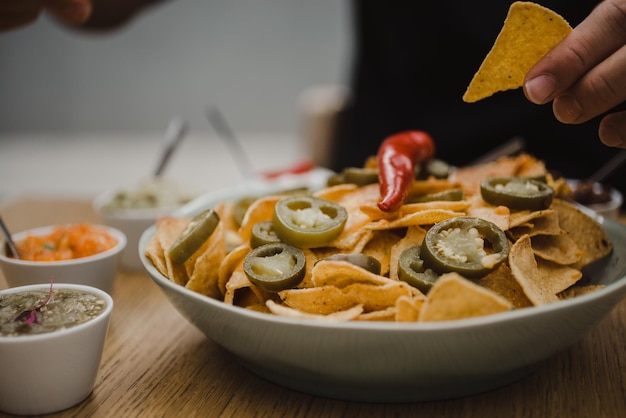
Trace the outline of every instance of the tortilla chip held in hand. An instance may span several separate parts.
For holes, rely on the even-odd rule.
[[[463,97],[463,101],[472,103],[490,96],[500,91],[515,89],[522,86],[527,73],[535,64],[572,31],[571,27],[565,19],[553,11],[535,3],[518,1],[513,3],[510,8],[501,30],[492,48],[471,81]]]

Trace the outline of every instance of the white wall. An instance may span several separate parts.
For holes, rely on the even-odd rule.
[[[162,5],[141,16],[122,30],[104,35],[84,35],[65,29],[45,18],[27,28],[0,34],[0,141],[15,133],[33,132],[134,131],[163,131],[171,116],[179,115],[188,119],[195,130],[210,130],[203,113],[207,103],[217,104],[237,131],[290,133],[297,130],[297,102],[300,92],[314,84],[345,83],[350,59],[350,10],[346,1],[324,0],[176,0]]]

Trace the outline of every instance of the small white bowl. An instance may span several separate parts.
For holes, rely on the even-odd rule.
[[[128,270],[135,271],[144,270],[139,256],[138,247],[141,234],[149,227],[154,224],[159,217],[168,215],[178,208],[182,205],[171,205],[152,208],[141,208],[137,209],[129,208],[108,208],[107,205],[112,201],[119,190],[112,190],[100,194],[93,201],[92,207],[103,223],[123,231],[127,239],[127,246],[121,254],[121,266]],[[168,182],[166,188],[174,187]]]
[[[613,219],[618,219],[623,201],[623,197],[621,193],[614,188],[598,183],[593,183],[592,189],[595,193],[599,193],[603,188],[607,189],[610,196],[610,200],[604,203],[588,204],[579,201],[579,203],[591,209],[599,215]],[[580,180],[572,179],[568,179],[567,182],[568,186],[573,190],[577,188],[581,182]]]
[[[94,295],[105,301],[106,306],[103,312],[95,318],[72,327],[41,334],[16,336],[0,336],[0,411],[12,414],[27,415],[46,414],[69,408],[83,401],[93,391],[102,355],[114,301],[107,293],[93,287],[71,284],[53,284],[53,291],[64,290],[76,290]],[[0,301],[5,295],[34,290],[49,290],[49,284],[40,284],[13,288],[0,291]]]
[[[0,253],[0,267],[9,287],[14,287],[32,284],[50,283],[51,279],[57,282],[81,284],[98,288],[110,293],[112,292],[114,280],[116,276],[121,252],[126,247],[127,241],[124,233],[114,228],[102,225],[97,226],[103,228],[111,235],[117,239],[117,244],[109,250],[89,256],[75,259],[55,261],[31,261],[17,259],[7,256],[4,238],[0,243],[2,249]],[[12,234],[13,241],[18,242],[30,235],[43,236],[52,232],[56,225],[52,225],[32,229]]]

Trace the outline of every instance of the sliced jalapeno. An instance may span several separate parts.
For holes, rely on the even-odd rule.
[[[509,245],[505,233],[493,223],[479,218],[464,216],[450,219],[437,223],[428,230],[421,247],[421,257],[424,261],[426,266],[441,274],[449,272],[456,272],[468,278],[479,278],[496,269],[508,257]]]
[[[337,253],[324,258],[317,261],[329,260],[346,261],[357,266],[362,268],[372,273],[379,275],[381,274],[381,264],[378,259],[372,256],[361,253],[343,254],[345,253]]]
[[[274,230],[272,221],[264,221],[258,223],[253,226],[251,233],[250,244],[251,248],[256,248],[262,245],[276,243],[280,242],[280,240],[276,234]]]
[[[306,260],[303,251],[298,248],[282,243],[276,243],[263,245],[254,249],[246,256],[243,266],[244,272],[250,281],[254,284],[268,291],[275,292],[294,287],[302,281],[306,272]]]
[[[506,206],[513,210],[541,210],[546,209],[551,205],[554,195],[554,190],[544,182],[532,179],[519,177],[492,177],[482,181],[480,187],[481,195],[484,201],[496,206]]]
[[[420,246],[416,245],[408,248],[402,252],[398,261],[398,273],[399,279],[418,289],[423,293],[427,293],[435,282],[440,276],[431,269],[426,268],[424,262],[420,256]]]
[[[237,226],[241,226],[244,217],[246,212],[251,204],[257,199],[257,197],[249,196],[245,196],[236,201],[234,205],[233,212],[233,220]]]
[[[379,173],[378,169],[372,168],[366,168],[348,167],[341,171],[344,184],[345,183],[355,184],[358,186],[364,186],[370,184],[377,183],[379,180]]]
[[[302,248],[315,248],[325,246],[342,233],[348,216],[346,209],[336,203],[316,197],[303,195],[286,197],[278,201],[275,206],[273,218],[273,224],[274,230],[281,241]]]
[[[212,209],[208,209],[192,218],[192,219],[177,239],[168,250],[168,255],[172,261],[177,264],[182,264],[196,252],[213,233],[220,221],[218,214]]]
[[[458,189],[453,189],[441,191],[441,192],[424,195],[414,196],[408,196],[404,203],[417,203],[437,201],[460,201],[464,199],[464,193],[462,190],[457,188]]]
[[[437,179],[445,179],[449,177],[450,171],[450,165],[444,161],[435,158],[431,158],[431,159],[424,163],[420,166],[416,176],[417,179],[426,179],[430,177],[433,177]]]

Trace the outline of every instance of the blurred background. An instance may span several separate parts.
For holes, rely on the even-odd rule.
[[[168,122],[174,116],[181,116],[189,122],[189,144],[181,145],[181,149],[168,169],[174,176],[185,177],[188,173],[177,171],[177,166],[196,164],[186,158],[230,166],[233,161],[217,161],[206,157],[223,144],[217,143],[205,116],[207,104],[218,105],[251,154],[280,137],[294,148],[280,149],[285,156],[271,165],[286,164],[308,152],[301,149],[302,121],[300,105],[302,94],[313,86],[344,84],[348,76],[351,26],[348,1],[234,0],[172,0],[152,8],[121,29],[105,33],[75,32],[43,16],[35,25],[0,34],[0,192],[41,188],[79,190],[88,186],[75,177],[87,168],[116,165],[118,176],[138,176],[151,169]],[[82,158],[74,160],[75,169],[58,173],[56,180],[39,184],[46,174],[63,169],[60,155],[65,156],[67,151]],[[100,180],[97,173],[87,173],[94,189],[110,188],[118,179]],[[117,150],[115,161],[102,162],[102,155]],[[20,182],[13,178],[16,169],[21,173]],[[145,159],[136,159],[143,152]]]
[[[153,8],[120,30],[103,34],[76,33],[44,18],[34,25],[0,35],[0,134],[20,132],[140,131],[162,129],[173,114],[184,116],[197,128],[207,125],[203,113],[207,103],[216,103],[239,130],[251,132],[294,133],[297,128],[296,104],[300,93],[311,85],[342,83],[346,77],[349,25],[347,1],[234,0],[172,0]]]

